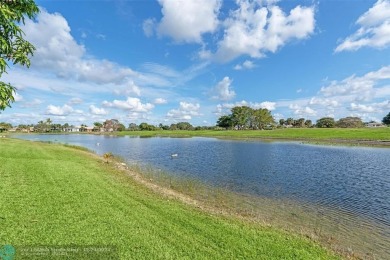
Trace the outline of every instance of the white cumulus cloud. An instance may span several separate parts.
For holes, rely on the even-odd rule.
[[[334,80],[326,86],[322,87],[319,92],[315,96],[293,100],[281,100],[276,102],[279,109],[287,108],[292,115],[313,118],[313,116],[318,118],[331,115],[337,118],[348,116],[358,116],[367,121],[374,117],[380,117],[387,113],[390,108],[389,95],[390,97],[390,66],[385,66],[362,75],[353,75],[341,80]]]
[[[71,104],[79,104],[83,103],[83,100],[81,98],[75,97],[76,98],[71,98],[68,103]]]
[[[293,109],[293,113],[299,117],[309,117],[314,116],[318,113],[313,109],[308,106],[302,107],[298,106],[300,105],[295,104],[291,104],[289,107],[292,111]]]
[[[80,58],[85,54],[85,47],[77,43],[71,35],[71,30],[65,18],[61,14],[57,13],[50,14],[45,9],[41,9],[41,11],[37,17],[36,22],[32,20],[26,20],[25,25],[21,27],[26,34],[26,39],[33,43],[36,49],[32,58],[33,62],[32,61],[33,66],[37,66],[41,67],[67,71],[71,69],[74,64],[79,62]]]
[[[48,115],[61,116],[65,116],[70,114],[75,111],[72,107],[66,104],[63,106],[58,106],[50,105],[47,107],[46,114]]]
[[[244,0],[237,1],[239,8],[231,13],[231,15],[224,23],[225,26],[223,39],[218,42],[218,49],[215,55],[216,60],[223,62],[227,62],[241,55],[248,55],[253,58],[259,58],[264,56],[266,52],[275,52],[288,42],[294,39],[305,39],[313,33],[315,26],[314,12],[315,13],[314,7],[306,7],[298,6],[292,9],[289,14],[284,13],[281,8],[268,2],[266,7],[263,2]]]
[[[261,108],[271,110],[269,111],[275,110],[276,106],[276,103],[275,102],[265,101],[260,103],[256,103],[252,104],[251,102],[250,106],[256,109]]]
[[[21,106],[22,107],[27,108],[36,107],[43,103],[43,101],[39,99],[36,98],[31,101],[24,102]]]
[[[375,112],[375,108],[371,106],[362,104],[351,103],[350,106],[350,110],[355,111],[366,113],[370,113]]]
[[[236,70],[251,69],[255,67],[255,65],[252,61],[248,60],[244,61],[242,64],[238,64],[233,68]]]
[[[167,100],[163,98],[157,98],[154,100],[154,104],[166,104],[167,102]]]
[[[358,98],[359,97],[372,98],[375,94],[376,90],[374,90],[374,86],[378,84],[381,81],[390,79],[390,66],[385,66],[376,71],[369,72],[364,75],[360,77],[353,75],[339,82],[338,81],[334,81],[328,86],[321,88],[320,93],[326,97],[337,96],[354,95]]]
[[[169,36],[177,43],[197,43],[203,45],[198,53],[200,59],[212,60],[220,62],[228,62],[240,56],[245,55],[255,58],[260,58],[265,56],[267,52],[275,52],[292,40],[300,40],[308,38],[314,31],[315,25],[315,6],[306,7],[298,5],[286,12],[277,5],[278,0],[235,0],[237,8],[226,11],[223,18],[219,18],[222,0],[157,0],[162,7],[161,11],[163,16],[160,22],[155,24],[155,19],[151,18],[144,21],[143,26],[145,35],[150,36],[156,31],[158,36]],[[253,62],[247,61],[242,64],[235,65],[236,70],[253,68]],[[203,41],[203,36],[207,32],[215,39],[207,46]]]
[[[155,24],[156,23],[154,19],[148,19],[143,22],[143,28],[144,34],[148,37],[149,37],[153,36],[154,32]]]
[[[154,105],[150,103],[142,103],[140,99],[138,98],[129,97],[125,100],[115,100],[111,102],[105,101],[103,101],[103,105],[107,107],[117,108],[118,109],[127,110],[133,112],[150,112],[154,107]]]
[[[191,1],[185,0],[158,0],[158,1],[162,7],[162,11],[163,17],[157,28],[158,34],[162,36],[170,36],[177,42],[194,42],[198,43],[202,42],[202,34],[207,33],[214,32],[218,25],[218,20],[217,18],[221,4],[221,0],[195,0]],[[146,27],[151,23],[147,22]]]
[[[114,83],[118,84],[124,82],[128,76],[136,76],[135,72],[129,68],[123,67],[113,62],[106,60],[100,60],[88,57],[84,46],[77,43],[71,34],[71,30],[66,19],[60,13],[48,13],[43,7],[36,20],[31,20],[27,19],[25,24],[22,28],[26,35],[26,39],[30,41],[36,48],[32,61],[32,68],[43,69],[51,71],[61,78],[74,78],[80,81],[91,81],[98,84]]]
[[[390,45],[390,0],[378,0],[368,11],[358,18],[356,22],[359,28],[355,33],[349,36],[344,40],[336,47],[335,52],[348,51],[355,51],[363,47],[384,48]]]
[[[317,105],[329,107],[337,107],[339,104],[340,103],[336,100],[334,100],[326,98],[316,97],[312,97],[309,102],[310,105]]]
[[[196,103],[180,102],[179,107],[178,109],[173,109],[167,112],[167,118],[169,118],[178,121],[182,120],[187,121],[191,120],[194,116],[201,116],[200,111],[199,113],[200,108],[200,104],[198,103]]]
[[[232,80],[228,77],[224,77],[221,81],[217,83],[217,84],[211,91],[213,94],[212,98],[224,101],[226,101],[230,100],[234,98],[236,94],[232,88],[231,83],[232,85]]]
[[[140,96],[141,95],[141,91],[140,87],[135,84],[132,80],[129,80],[125,86],[124,88],[118,88],[114,90],[114,93],[118,95],[123,95],[127,96],[132,95]]]
[[[226,114],[229,114],[231,109],[234,107],[241,106],[248,106],[254,109],[264,108],[269,110],[271,111],[276,109],[277,103],[275,102],[266,101],[262,102],[250,102],[243,100],[242,101],[238,101],[233,103],[228,103],[218,104],[214,113],[218,116]]]
[[[89,108],[90,113],[94,115],[106,115],[109,113],[103,108],[99,108],[93,105],[92,104]]]
[[[23,96],[21,95],[17,92],[15,92],[14,96],[15,102],[18,102],[23,100]]]

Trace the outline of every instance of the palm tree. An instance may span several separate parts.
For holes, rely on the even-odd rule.
[[[113,154],[109,152],[106,153],[105,154],[104,152],[103,157],[106,161],[106,163],[109,163],[109,161],[113,156]]]
[[[81,124],[80,131],[85,132],[83,131],[87,131],[86,130],[87,125],[83,124]]]
[[[287,125],[294,125],[295,120],[292,118],[288,118],[286,121]]]
[[[45,131],[48,132],[51,130],[51,126],[50,128],[52,121],[50,118],[47,118],[45,124],[46,126]]]
[[[103,126],[103,124],[99,122],[94,122],[94,131],[100,131],[100,130]]]

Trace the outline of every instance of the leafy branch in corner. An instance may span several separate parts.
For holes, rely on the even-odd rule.
[[[0,79],[3,73],[7,73],[7,68],[9,68],[9,63],[22,65],[23,66],[30,67],[30,61],[29,56],[32,56],[35,48],[32,44],[23,38],[25,35],[19,25],[25,23],[25,18],[33,19],[39,12],[39,9],[33,0],[0,0]],[[0,81],[0,111],[5,109],[7,107],[11,107],[11,103],[15,101],[14,95],[16,90],[11,84]]]

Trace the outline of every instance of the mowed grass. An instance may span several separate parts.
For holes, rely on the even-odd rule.
[[[59,145],[32,142],[6,138],[0,138],[0,145],[0,245],[10,244],[16,247],[30,245],[66,246],[107,245],[116,246],[120,259],[334,259],[338,257],[308,239],[282,231],[229,217],[216,216],[193,207],[155,193],[126,175],[109,164],[104,163],[100,158],[87,152]]]
[[[173,131],[169,130],[149,131],[126,131],[116,133],[119,135],[125,135],[142,136],[146,137],[151,136],[173,136],[171,137],[190,136],[219,137],[224,138],[250,138],[279,139],[302,140],[330,140],[328,141],[337,140],[370,140],[375,141],[379,140],[386,141],[390,140],[390,127],[385,127],[383,128],[331,128],[327,129],[323,128],[296,128],[268,130],[230,130],[222,131],[210,130],[188,131]]]

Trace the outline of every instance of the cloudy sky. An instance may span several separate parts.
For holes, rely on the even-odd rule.
[[[270,109],[275,118],[302,117],[314,120],[326,116],[338,118],[349,116],[359,116],[365,121],[382,119],[390,110],[390,0],[342,0],[338,1],[318,0],[279,0],[156,0],[116,0],[60,1],[38,0],[41,11],[34,21],[27,21],[23,28],[27,39],[35,45],[36,49],[30,69],[12,65],[2,80],[14,84],[18,89],[15,103],[0,114],[0,120],[14,124],[33,123],[50,118],[55,123],[83,124],[91,125],[112,118],[119,119],[123,124],[147,122],[151,124],[168,124],[183,121],[187,121],[194,125],[214,125],[218,117],[229,112],[233,106],[244,105]]]

